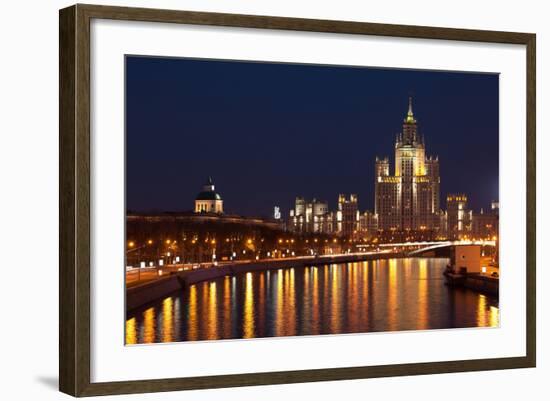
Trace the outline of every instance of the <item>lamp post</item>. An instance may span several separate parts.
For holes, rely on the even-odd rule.
[[[135,247],[135,242],[133,241],[129,241],[128,244],[128,248],[131,248],[126,251],[127,255],[127,261],[128,259],[128,254],[132,253],[133,252],[139,251],[137,255],[138,269],[138,277],[137,281],[139,282],[141,279],[141,250],[147,246],[152,244],[152,240],[148,240],[146,244],[139,247]]]

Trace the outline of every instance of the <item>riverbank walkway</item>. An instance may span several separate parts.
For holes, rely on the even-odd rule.
[[[158,267],[153,269],[149,268],[145,271],[140,273],[140,279],[135,279],[128,284],[126,290],[126,306],[128,311],[142,306],[199,282],[213,280],[223,277],[248,272],[263,271],[342,263],[350,263],[371,260],[398,258],[407,256],[402,252],[387,251],[353,253],[333,255],[306,256],[271,259],[233,261],[225,263],[189,266],[185,265],[174,265]]]
[[[197,271],[211,269],[218,269],[236,267],[255,266],[259,264],[266,264],[266,271],[270,266],[285,265],[290,265],[303,266],[311,264],[319,264],[351,262],[372,259],[372,256],[378,255],[386,258],[388,254],[396,255],[390,250],[382,250],[380,251],[322,255],[306,256],[298,256],[279,258],[251,259],[246,259],[234,261],[229,261],[201,263],[174,264],[168,265],[128,269],[126,272],[126,284],[127,288],[131,288],[157,280],[172,274],[191,271]]]

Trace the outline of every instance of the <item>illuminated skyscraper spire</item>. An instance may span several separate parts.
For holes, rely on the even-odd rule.
[[[405,120],[406,123],[416,123],[416,121],[414,118],[414,116],[412,106],[412,96],[409,96],[409,104],[408,109],[407,116]]]
[[[435,232],[441,228],[441,220],[439,196],[440,186],[439,163],[437,158],[426,157],[424,138],[418,131],[417,121],[414,116],[412,104],[412,95],[408,100],[408,110],[403,121],[401,133],[397,136],[395,146],[395,164],[394,175],[390,174],[389,158],[375,160],[375,214],[377,218],[377,229],[390,232],[406,230],[424,232],[431,229]]]

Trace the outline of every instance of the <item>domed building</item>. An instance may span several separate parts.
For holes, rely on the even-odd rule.
[[[215,192],[215,187],[211,177],[209,177],[207,183],[203,186],[203,190],[198,194],[195,200],[195,213],[214,213],[223,214],[223,201],[219,193]]]

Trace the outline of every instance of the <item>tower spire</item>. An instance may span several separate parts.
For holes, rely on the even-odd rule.
[[[214,191],[215,187],[212,179],[210,175],[205,185],[203,186],[203,190],[206,191]]]
[[[414,117],[412,106],[412,96],[409,96],[408,110],[407,115],[405,121],[407,123],[416,123],[416,121]]]

